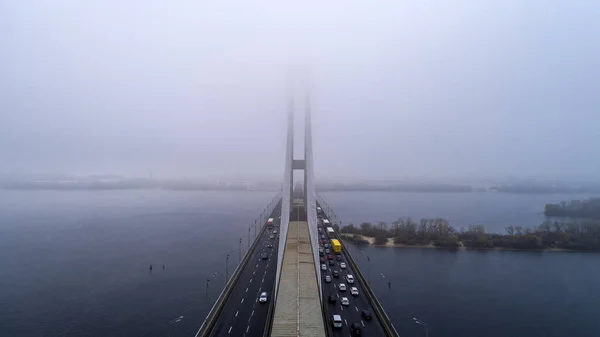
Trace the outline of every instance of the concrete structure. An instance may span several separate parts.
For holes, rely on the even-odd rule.
[[[316,337],[325,336],[325,332],[319,295],[320,291],[317,281],[312,254],[308,225],[307,221],[297,221],[291,220],[285,244],[285,249],[279,291],[278,291],[273,324],[271,332],[271,336],[312,336]],[[304,212],[304,201],[300,199],[294,201],[293,207],[299,209],[295,213],[299,215]]]

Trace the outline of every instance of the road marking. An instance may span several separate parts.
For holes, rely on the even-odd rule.
[[[246,333],[248,333],[249,327],[250,326],[247,326]]]
[[[232,326],[231,326],[228,332],[228,334],[230,334],[232,329]]]
[[[358,312],[358,308],[355,306],[356,311]]]
[[[348,320],[344,319],[346,325],[348,325],[347,321]]]
[[[254,309],[251,314],[252,317],[254,314]]]
[[[247,287],[245,292],[248,292],[248,288]]]
[[[337,288],[337,286],[334,282],[334,287]]]
[[[258,267],[258,264],[256,264],[256,267]]]
[[[254,276],[255,272],[255,270],[253,273]]]
[[[256,304],[258,300],[258,297],[255,301]]]
[[[236,311],[235,317],[237,317],[239,312],[239,311],[240,310]]]
[[[252,281],[252,277],[249,282],[251,283]]]
[[[244,301],[244,298],[242,298],[241,303],[245,302]]]
[[[361,319],[361,323],[363,327],[365,326],[363,321]]]
[[[344,310],[342,305],[340,305],[342,312]]]
[[[338,298],[340,297],[339,294],[336,294]]]
[[[261,282],[262,284],[264,281],[264,276]]]

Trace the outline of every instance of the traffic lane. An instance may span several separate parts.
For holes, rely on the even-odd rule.
[[[242,334],[239,325],[243,325],[243,319],[251,315],[251,306],[255,305],[259,296],[260,282],[259,283],[260,276],[266,268],[265,260],[259,261],[262,250],[257,248],[251,260],[249,260],[247,265],[239,279],[238,284],[230,296],[227,305],[223,310],[222,315],[226,315],[224,320],[225,329],[220,329],[220,335]],[[267,240],[261,239],[260,245],[266,246]]]
[[[269,295],[267,303],[263,303],[252,313],[253,317],[250,323],[249,333],[245,336],[258,336],[262,337],[266,326],[266,321],[268,317],[269,308],[274,305],[275,298],[273,293],[274,289],[277,260],[277,254],[274,250],[272,261],[267,267],[265,279],[262,291],[266,291]]]
[[[334,311],[341,316],[344,323],[344,328],[336,331],[341,334],[345,333],[346,327],[355,322],[359,322],[364,326],[363,330],[368,331],[368,335],[381,336],[385,336],[382,326],[375,315],[371,304],[368,300],[363,288],[359,283],[354,270],[348,262],[348,259],[345,253],[341,253],[342,261],[336,261],[336,265],[332,269],[328,266],[329,273],[332,277],[332,283],[340,283],[342,278],[347,287],[344,296],[339,294],[343,293],[337,289],[337,285],[333,285],[334,291],[330,289],[326,289],[330,294],[334,294],[338,300],[336,304],[337,307]],[[361,313],[362,309],[370,310],[372,318],[371,321],[363,321]],[[352,308],[355,310],[346,310],[340,305],[341,297],[348,297],[350,305],[345,308]],[[348,273],[354,276],[355,282],[351,285],[347,283],[345,277]],[[353,297],[350,291],[351,286],[356,286],[360,295]],[[337,270],[341,274],[339,279],[333,278],[332,273],[333,270]],[[340,262],[345,262],[347,266],[346,270],[339,267]],[[327,317],[328,324],[332,324],[332,317]],[[326,236],[329,241],[330,237],[328,232]],[[324,214],[322,219],[328,219]],[[326,226],[323,226],[323,231],[326,231]],[[327,295],[325,295],[323,300],[327,300]],[[328,284],[324,282],[324,276],[323,275],[323,284]],[[332,311],[330,316],[334,314]]]
[[[214,336],[231,336],[240,315],[240,309],[246,312],[245,308],[255,302],[245,299],[248,292],[252,293],[257,291],[258,286],[258,282],[254,282],[253,277],[257,274],[264,273],[263,269],[266,269],[266,263],[257,263],[262,253],[261,245],[264,248],[269,240],[269,236],[273,231],[266,230],[260,238],[257,248],[252,254],[247,264],[241,272],[237,285],[230,295],[219,318],[219,328],[215,330]],[[275,242],[273,249],[276,249],[277,246]],[[259,298],[257,294],[256,299]]]
[[[260,325],[252,324],[257,322],[260,318],[256,314],[268,309],[268,303],[262,303],[258,302],[261,292],[266,291],[266,286],[265,281],[269,284],[267,274],[269,265],[273,263],[272,253],[269,253],[269,259],[265,260],[261,260],[257,262],[258,267],[256,269],[253,273],[253,277],[245,290],[246,294],[242,299],[243,303],[240,303],[238,318],[230,333],[234,336],[240,336],[244,335],[249,336],[256,335],[261,333]],[[252,325],[256,328],[251,330]]]
[[[253,254],[239,276],[238,282],[230,294],[219,318],[219,329],[215,332],[214,336],[231,336],[232,331],[236,325],[239,317],[239,310],[249,304],[245,298],[247,294],[246,290],[249,284],[251,285],[253,280],[253,276],[257,272],[256,261],[259,255],[260,250],[258,248]],[[264,244],[264,238],[261,238],[260,244]],[[259,268],[262,264],[258,264]]]
[[[374,316],[372,321],[366,321],[362,319],[361,311],[364,309],[372,310],[366,298],[362,293],[362,287],[355,282],[354,284],[349,284],[346,279],[341,276],[344,275],[340,273],[340,278],[334,278],[327,288],[324,300],[327,300],[327,295],[333,295],[337,299],[336,304],[328,304],[329,311],[328,316],[336,314],[342,316],[343,327],[332,331],[334,336],[347,336],[350,332],[350,326],[353,322],[361,324],[363,332],[370,336],[386,336]],[[359,296],[351,296],[350,287],[356,287],[359,291]],[[347,297],[349,302],[349,306],[341,306],[341,297]],[[339,283],[346,283],[346,291],[339,291]],[[332,325],[331,318],[329,316],[327,324]],[[348,271],[348,269],[342,270],[334,268],[340,272]]]
[[[373,314],[372,306],[365,295],[364,290],[357,280],[354,271],[347,262],[345,254],[341,253],[342,261],[336,261],[336,265],[332,267],[328,267],[328,273],[332,278],[332,283],[325,283],[323,278],[323,284],[326,285],[324,289],[327,293],[324,297],[326,301],[328,295],[332,295],[336,297],[337,301],[335,305],[328,303],[329,315],[338,314],[342,317],[343,324],[343,328],[333,330],[334,336],[346,336],[349,332],[349,326],[353,323],[359,323],[363,327],[363,331],[370,336],[386,336],[376,317]],[[371,311],[372,321],[363,321],[361,311],[365,309]],[[349,306],[341,306],[341,297],[347,297],[349,301]],[[356,281],[351,284],[347,282],[347,274],[353,275]],[[360,295],[356,296],[351,296],[351,287],[356,287]],[[339,291],[339,284],[343,282],[346,286],[346,291]],[[340,277],[334,279],[332,275],[334,270],[338,270]],[[346,262],[347,268],[343,269],[339,266],[341,262]],[[331,324],[332,317],[327,317],[327,324]]]

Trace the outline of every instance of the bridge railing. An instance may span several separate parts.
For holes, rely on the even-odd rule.
[[[375,294],[372,290],[367,280],[362,273],[344,244],[342,244],[342,250],[346,257],[347,262],[355,272],[356,279],[363,288],[369,302],[372,306],[375,314],[381,324],[386,336],[394,337],[398,337],[399,335],[386,312]],[[335,235],[341,242],[341,237],[336,230]],[[322,207],[324,213],[325,213],[329,219],[329,216]]]
[[[227,299],[238,283],[241,272],[254,252],[262,236],[267,229],[266,223],[263,223],[259,233],[256,237],[251,246],[243,257],[241,262],[238,265],[227,282],[203,323],[202,325],[194,337],[202,337],[209,336],[215,325],[222,311]],[[280,207],[281,199],[276,205],[274,209],[271,213],[272,214],[277,207]]]

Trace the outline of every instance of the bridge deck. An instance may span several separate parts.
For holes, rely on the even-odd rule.
[[[289,225],[289,229],[287,237],[280,284],[278,293],[271,336],[325,336],[324,327],[319,297],[319,293],[309,237],[308,225],[307,221],[292,221]]]

